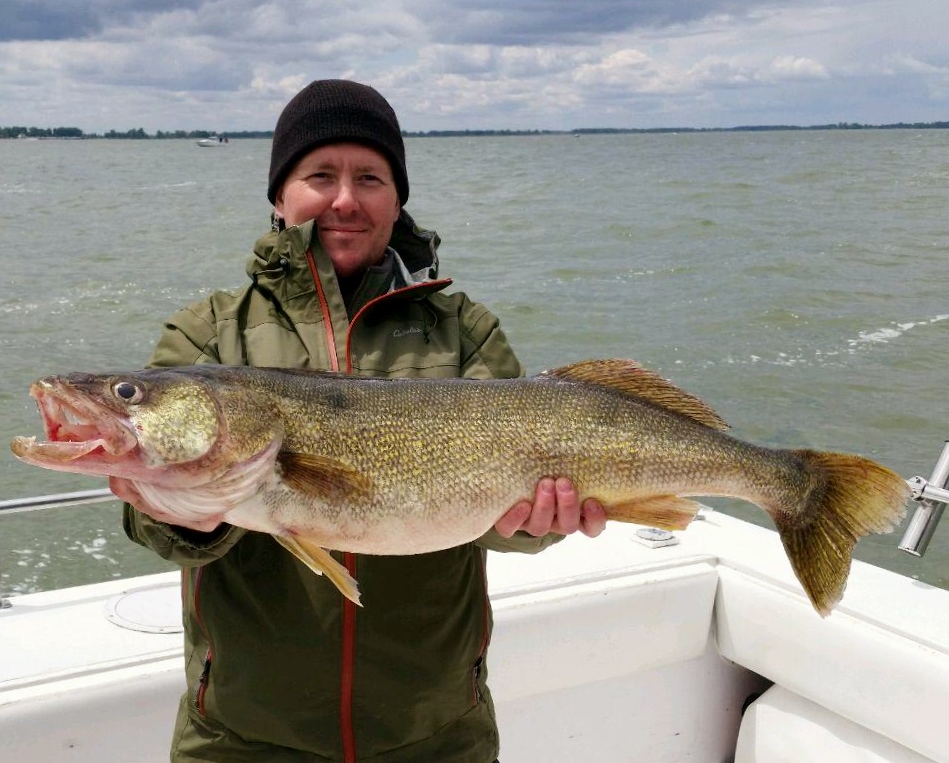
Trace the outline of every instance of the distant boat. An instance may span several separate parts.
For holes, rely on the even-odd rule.
[[[197,145],[200,147],[223,147],[228,145],[228,138],[223,136],[215,136],[213,137],[204,138],[197,141]]]

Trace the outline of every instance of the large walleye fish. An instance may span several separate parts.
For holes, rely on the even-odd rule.
[[[772,517],[798,579],[818,612],[826,616],[843,595],[855,542],[865,534],[888,531],[900,520],[909,491],[904,479],[864,457],[804,450],[777,450],[750,444],[724,434],[722,420],[701,401],[629,360],[584,361],[528,378],[484,381],[359,378],[323,372],[209,365],[109,374],[78,373],[39,379],[30,388],[41,412],[48,441],[17,436],[10,447],[19,459],[48,469],[131,478],[147,502],[187,521],[225,512],[228,523],[270,534],[314,571],[327,574],[345,595],[358,602],[357,584],[326,549],[372,554],[404,555],[439,550],[480,538],[515,502],[530,497],[540,476],[569,476],[582,496],[600,499],[610,519],[675,530],[687,527],[699,506],[684,496],[730,496],[756,503]]]

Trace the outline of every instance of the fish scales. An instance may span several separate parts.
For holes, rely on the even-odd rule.
[[[538,475],[568,473],[582,491],[585,484],[595,485],[604,490],[631,493],[630,485],[640,481],[650,453],[667,448],[633,428],[638,415],[624,411],[631,404],[607,390],[587,396],[574,384],[552,381],[528,388],[521,380],[484,386],[459,383],[382,384],[367,396],[354,390],[348,404],[333,403],[333,416],[328,409],[320,417],[321,431],[288,429],[286,443],[292,449],[325,453],[371,476],[376,489],[370,511],[397,511],[408,517],[432,504],[471,514],[472,505],[487,501],[489,510],[530,496]],[[405,483],[418,491],[419,501],[400,504],[390,492]],[[662,470],[673,473],[681,466],[670,460],[662,462]],[[371,451],[364,446],[367,441],[374,443]]]

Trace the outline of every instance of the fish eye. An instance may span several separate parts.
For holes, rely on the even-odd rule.
[[[124,402],[134,404],[140,402],[144,397],[144,390],[137,384],[127,381],[119,381],[113,385],[112,391],[115,396]]]

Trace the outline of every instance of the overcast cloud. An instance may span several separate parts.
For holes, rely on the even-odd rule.
[[[0,0],[0,126],[78,127],[85,131],[207,129],[226,131],[271,129],[282,106],[300,88],[315,78],[340,77],[371,83],[392,102],[405,129],[568,129],[584,127],[726,127],[735,125],[922,122],[949,120],[949,2],[942,0],[591,0],[364,0],[359,3],[319,0]]]

